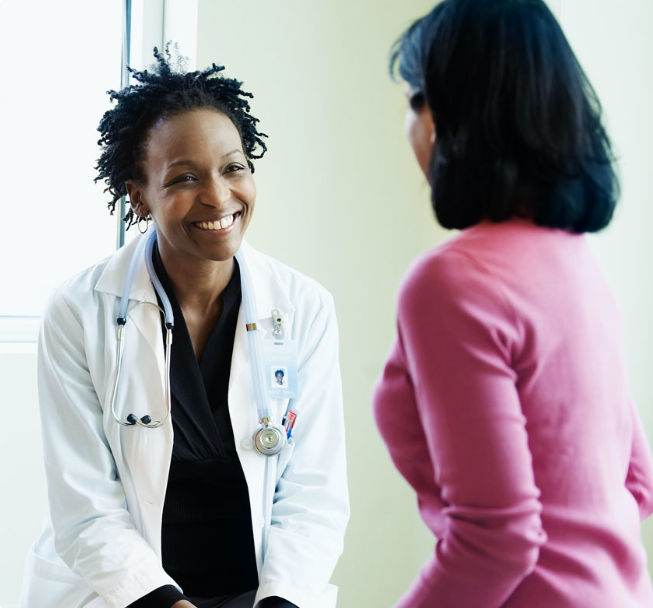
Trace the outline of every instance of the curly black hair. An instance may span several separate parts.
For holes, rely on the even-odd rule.
[[[258,119],[251,115],[248,99],[254,96],[241,88],[242,82],[219,75],[226,68],[214,64],[203,71],[185,72],[183,68],[184,60],[177,55],[173,62],[170,41],[162,54],[155,46],[154,55],[156,62],[150,70],[138,71],[128,67],[133,78],[140,83],[128,86],[119,91],[107,91],[113,101],[118,103],[104,114],[98,127],[101,137],[98,142],[102,152],[95,167],[98,172],[95,182],[105,180],[107,184],[106,190],[112,197],[108,204],[111,214],[115,212],[116,202],[127,195],[126,182],[131,179],[144,181],[145,177],[142,170],[146,141],[149,130],[159,119],[202,108],[212,108],[226,115],[233,123],[239,132],[250,170],[255,171],[251,159],[261,158],[268,148],[263,140],[267,135],[257,130]],[[129,228],[137,219],[130,208],[123,219]]]

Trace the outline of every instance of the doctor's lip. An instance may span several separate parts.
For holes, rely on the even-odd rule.
[[[214,219],[199,220],[191,222],[193,226],[201,230],[212,231],[225,230],[231,227],[238,218],[243,214],[240,210],[231,214],[226,214]]]

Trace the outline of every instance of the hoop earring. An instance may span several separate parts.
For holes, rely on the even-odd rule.
[[[148,215],[147,217],[139,216],[137,220],[137,227],[138,231],[142,234],[144,234],[148,231],[149,224],[151,217]],[[144,220],[145,224],[145,230],[141,229],[141,224]]]

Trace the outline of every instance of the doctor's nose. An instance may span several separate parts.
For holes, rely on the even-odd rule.
[[[210,181],[202,194],[202,202],[208,205],[218,207],[223,205],[231,199],[231,190],[227,181],[223,176],[217,176]]]

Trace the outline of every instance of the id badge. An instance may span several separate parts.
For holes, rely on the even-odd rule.
[[[270,398],[298,398],[297,357],[295,340],[263,339],[266,381]]]

